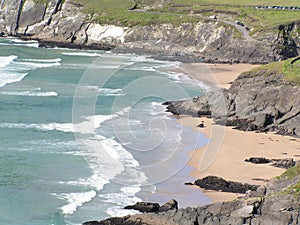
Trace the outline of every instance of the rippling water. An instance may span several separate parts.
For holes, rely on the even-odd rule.
[[[13,225],[78,224],[87,220],[102,219],[107,217],[137,212],[121,209],[126,205],[150,198],[155,194],[157,185],[161,185],[175,174],[185,174],[187,154],[191,149],[205,144],[207,140],[202,136],[180,126],[171,115],[165,112],[161,103],[168,100],[200,95],[199,85],[181,74],[168,72],[168,68],[178,67],[178,63],[156,61],[139,56],[96,51],[85,51],[62,49],[40,49],[37,42],[26,42],[16,39],[0,39],[0,133],[1,137],[0,154],[0,223]]]

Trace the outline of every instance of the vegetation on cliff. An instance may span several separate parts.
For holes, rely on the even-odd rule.
[[[265,75],[276,73],[277,74],[283,74],[285,78],[286,81],[295,84],[300,85],[300,57],[295,57],[297,58],[292,58],[287,60],[276,62],[261,66],[252,70],[252,72],[259,73]],[[250,72],[245,72],[248,73]]]
[[[108,23],[106,22],[125,25],[136,25],[138,24],[145,25],[168,22],[173,23],[179,23],[189,21],[196,21],[203,17],[207,18],[211,15],[220,15],[221,18],[228,19],[232,21],[239,21],[248,26],[251,30],[252,34],[269,31],[282,24],[288,24],[294,22],[295,18],[299,18],[300,14],[300,10],[278,10],[274,9],[270,10],[259,10],[254,7],[258,5],[267,6],[277,6],[300,7],[298,0],[292,0],[284,2],[277,0],[267,1],[269,0],[255,0],[250,2],[245,0],[207,0],[203,1],[195,0],[190,0],[186,1],[182,0],[151,0],[147,1],[139,0],[132,1],[126,0],[116,0],[113,5],[110,0],[78,0],[78,3],[83,5],[86,12],[91,15],[95,15],[94,19],[101,23]],[[134,4],[139,11],[128,11]],[[192,19],[195,15],[197,18]]]

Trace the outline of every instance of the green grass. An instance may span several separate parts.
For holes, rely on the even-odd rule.
[[[91,18],[96,21],[102,24],[111,24],[127,26],[144,25],[154,25],[164,23],[171,23],[175,25],[178,25],[184,22],[190,22],[194,23],[200,19],[193,18],[186,15],[178,16],[179,15],[161,14],[155,14],[149,13],[128,11],[128,9],[134,4],[128,0],[113,0],[113,4],[111,0],[83,0],[77,2],[80,3],[84,6],[84,10],[87,15],[87,18]],[[144,8],[145,4],[141,2],[138,6]],[[150,0],[146,2],[149,4],[153,4],[155,2]]]
[[[282,180],[288,180],[293,178],[298,175],[300,175],[300,166],[295,166],[293,167],[292,167],[284,172],[284,173],[277,177],[275,178],[280,180],[284,179]]]
[[[291,185],[279,192],[274,193],[274,195],[291,195],[295,196],[295,200],[299,199],[300,193],[300,181],[296,183]],[[286,181],[287,180],[291,180],[298,175],[300,175],[300,166],[295,166],[287,170],[281,175],[275,178],[277,180],[282,180]]]
[[[291,64],[292,59],[285,61],[283,67],[283,73],[284,73],[287,80],[289,81],[297,84],[300,85],[300,59],[295,62],[296,63]]]
[[[300,85],[300,57],[298,61],[297,59],[293,64],[290,63],[294,60],[299,58],[292,58],[287,60],[276,62],[270,63],[256,68],[248,72],[260,73],[266,76],[272,73],[276,73],[285,75],[284,76],[287,81],[295,84]],[[299,171],[299,175],[300,174],[300,170],[298,167]]]
[[[300,11],[276,10],[257,10],[253,7],[256,5],[265,5],[300,6],[299,0],[288,0],[284,2],[277,0],[267,1],[269,0],[252,0],[251,2],[244,0],[173,0],[174,3],[166,4],[162,7],[157,7],[162,0],[136,0],[139,9],[150,8],[152,12],[163,12],[168,14],[152,14],[149,12],[131,12],[127,10],[135,3],[129,0],[99,0],[77,0],[78,3],[84,6],[84,10],[89,16],[86,17],[89,19],[93,19],[102,24],[108,23],[112,24],[129,26],[140,25],[148,25],[164,23],[180,24],[184,22],[195,22],[199,21],[199,18],[194,18],[188,15],[193,12],[205,18],[213,14],[219,14],[221,19],[228,19],[241,21],[250,28],[252,28],[251,34],[258,34],[276,30],[279,25],[290,23],[300,18]],[[48,1],[46,0],[34,0],[37,1]],[[171,12],[174,15],[169,15]]]

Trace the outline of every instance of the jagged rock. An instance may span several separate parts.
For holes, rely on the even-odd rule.
[[[244,193],[248,190],[256,191],[256,190],[258,187],[258,185],[243,184],[241,183],[231,181],[227,181],[219,177],[213,176],[208,176],[203,178],[195,181],[195,185],[205,189],[221,191],[227,192],[240,193]]]
[[[157,203],[145,202],[137,202],[136,204],[124,207],[124,209],[132,209],[142,212],[158,212],[160,207],[161,206]]]
[[[283,74],[277,73],[271,71],[257,70],[245,72],[236,79],[228,90],[210,91],[197,98],[184,100],[166,102],[167,110],[175,114],[184,114],[194,116],[212,116],[217,124],[231,126],[237,129],[248,131],[256,131],[260,132],[271,131],[280,134],[300,137],[300,100],[298,96],[300,95],[300,86],[286,81]]]
[[[296,162],[291,158],[286,158],[288,159],[272,159],[273,164],[271,165],[273,166],[281,168],[288,169],[294,166]]]
[[[173,209],[177,210],[178,208],[178,202],[175,200],[173,199],[168,202],[159,207],[159,208],[158,212],[162,212],[170,210],[175,210]]]
[[[248,159],[243,160],[246,162],[250,162],[256,164],[266,164],[271,162],[271,160],[269,159],[264,158],[266,157],[251,157]]]
[[[265,193],[262,197],[240,198],[236,200],[216,203],[200,207],[188,208],[155,213],[146,213],[116,218],[111,218],[101,221],[96,225],[158,225],[162,224],[167,225],[193,225],[197,224],[206,225],[218,225],[229,224],[240,225],[244,224],[263,225],[278,225],[299,224],[300,215],[300,207],[299,202],[300,198],[299,194],[289,191],[292,186],[299,184],[300,180],[300,174],[296,174],[292,177],[286,178],[285,176],[277,178],[268,183],[265,187],[260,187]],[[295,168],[297,172],[300,169]]]

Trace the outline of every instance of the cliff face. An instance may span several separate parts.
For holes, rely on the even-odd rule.
[[[300,100],[298,96],[300,95],[300,87],[296,84],[291,83],[286,80],[283,74],[267,69],[261,69],[243,73],[234,81],[229,90],[209,91],[195,100],[184,100],[171,102],[167,102],[167,109],[174,114],[186,114],[194,116],[211,116],[215,119],[217,123],[235,127],[238,129],[249,131],[274,131],[280,134],[300,137]]]
[[[7,35],[17,35],[29,38],[37,39],[41,41],[52,45],[56,43],[79,47],[92,46],[95,48],[116,48],[120,51],[143,53],[166,57],[175,57],[175,59],[192,61],[229,62],[267,63],[285,57],[281,54],[287,54],[291,50],[275,50],[270,46],[265,46],[265,43],[245,40],[243,37],[237,37],[238,31],[233,27],[216,20],[206,21],[201,20],[196,24],[187,23],[176,26],[169,24],[165,24],[149,26],[121,27],[110,25],[102,25],[92,22],[91,16],[83,13],[82,6],[74,0],[52,0],[47,3],[38,3],[32,0],[1,0],[1,7],[0,32]],[[281,36],[277,36],[278,42],[281,40]]]

